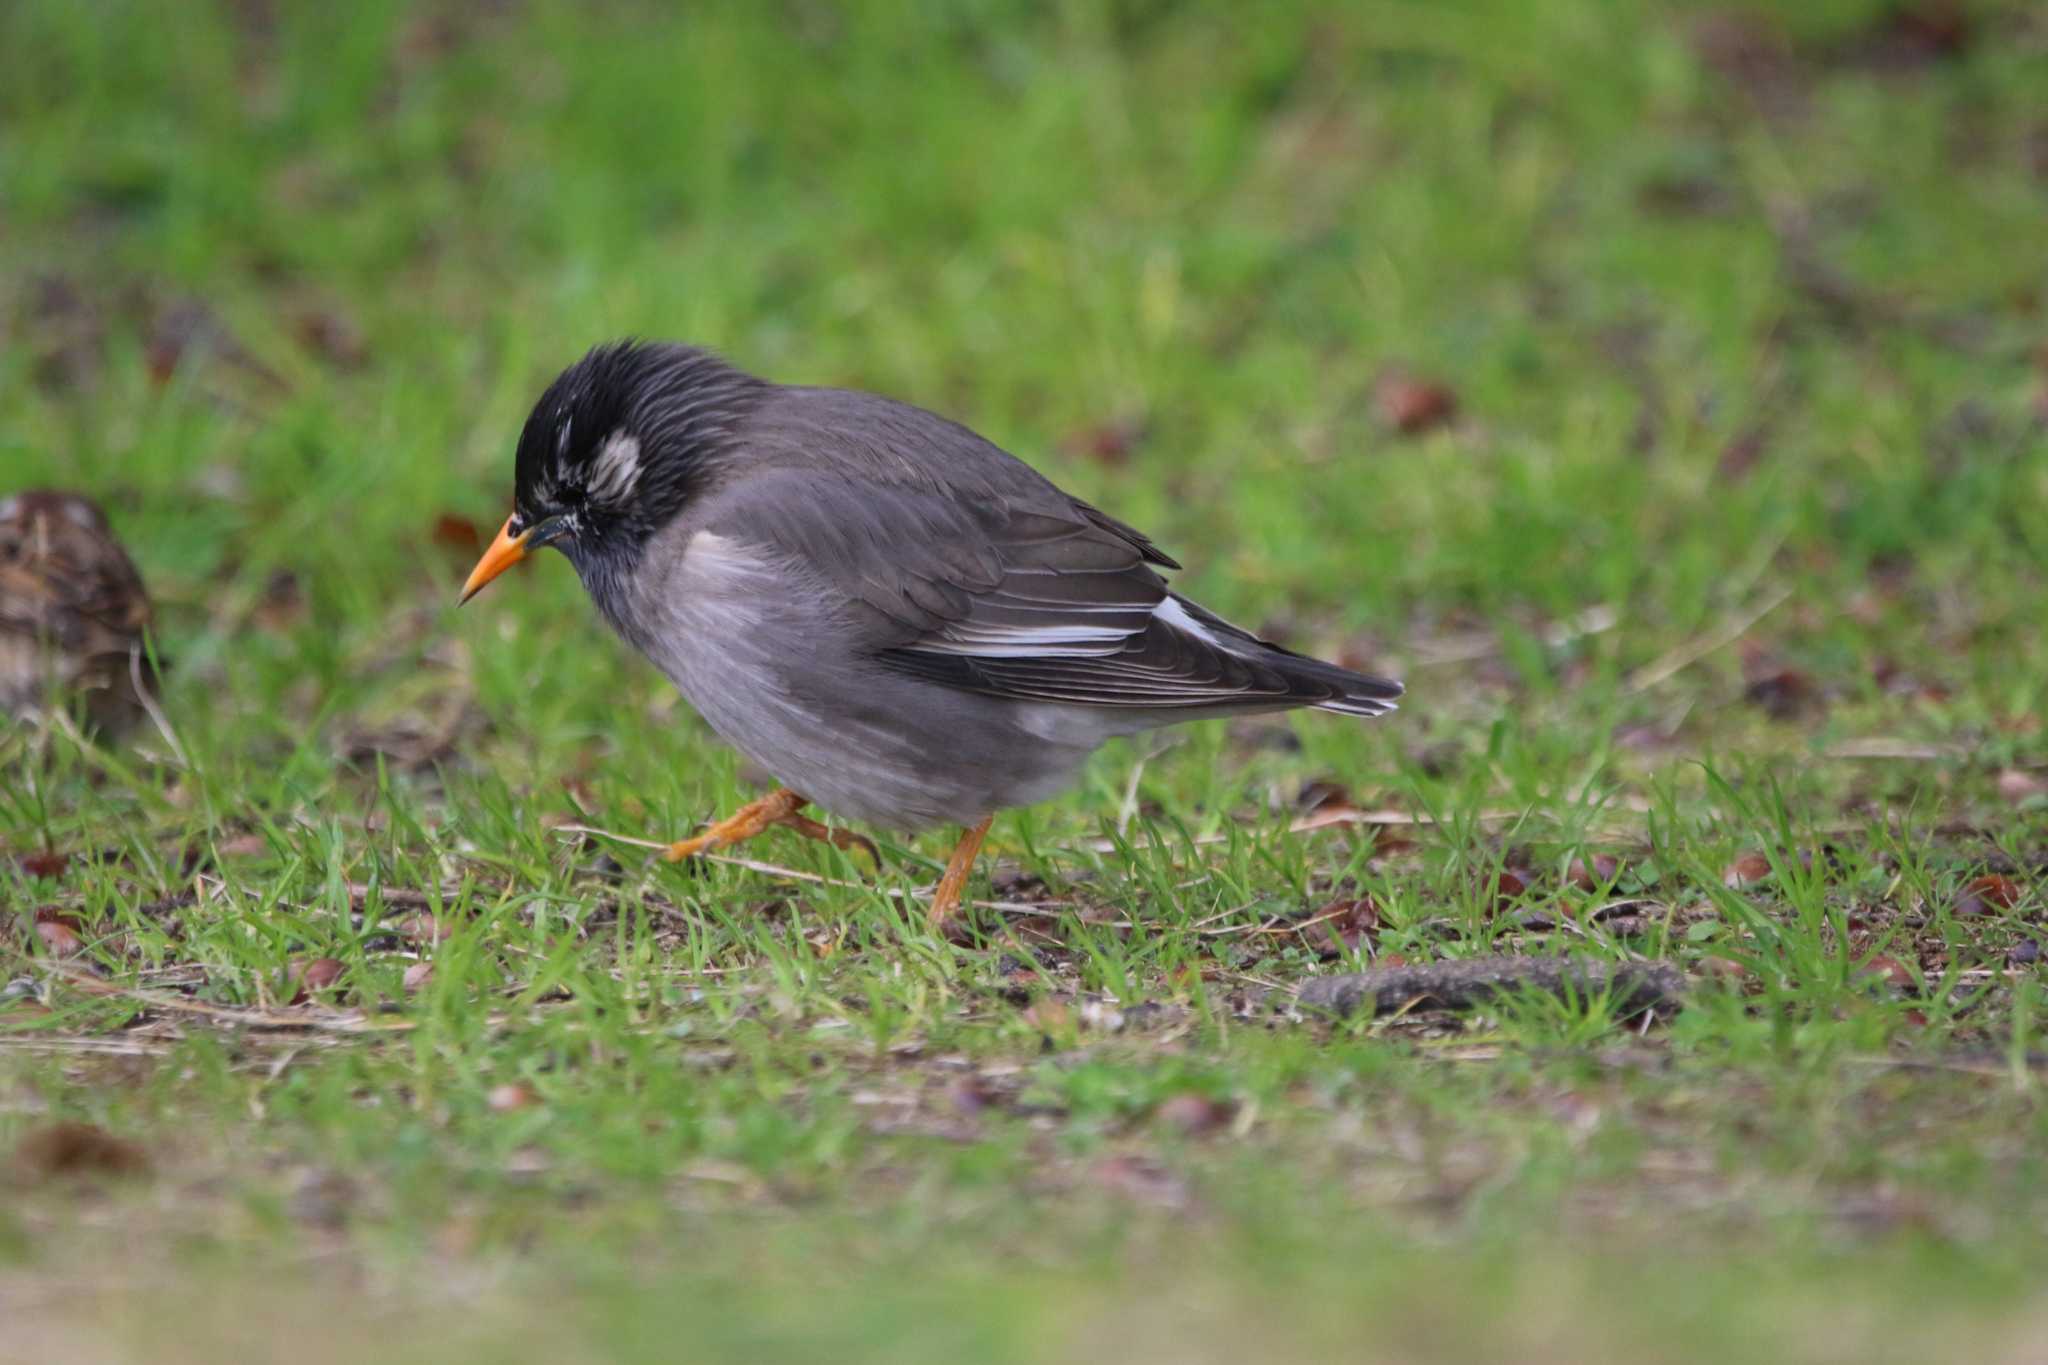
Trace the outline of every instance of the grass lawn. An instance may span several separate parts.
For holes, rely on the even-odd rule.
[[[0,1360],[1240,1359],[2039,1360],[2048,1328],[2042,947],[2048,877],[2048,15],[1988,0],[1715,7],[1632,3],[914,4],[94,4],[0,5],[0,491],[56,483],[99,497],[156,595],[169,730],[101,744],[59,725],[0,734]],[[1204,724],[1105,749],[1071,797],[998,818],[966,935],[936,936],[918,913],[947,837],[882,838],[882,863],[777,834],[697,868],[649,856],[761,783],[596,617],[565,561],[544,556],[457,614],[454,588],[508,505],[516,430],[544,383],[592,342],[627,333],[698,340],[773,378],[882,390],[965,420],[1178,555],[1189,594],[1277,640],[1406,679],[1397,715]],[[1379,964],[1550,954],[1681,968],[1683,1004],[1648,1017],[1601,991],[1335,1020],[1291,1007],[1304,981]]]

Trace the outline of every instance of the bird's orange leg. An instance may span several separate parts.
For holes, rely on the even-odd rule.
[[[679,861],[715,848],[737,844],[756,836],[779,824],[807,837],[822,839],[843,849],[862,848],[880,865],[879,851],[871,840],[853,832],[833,829],[799,813],[809,799],[788,789],[778,788],[751,802],[696,836],[671,844],[664,855],[669,862]]]
[[[855,832],[832,827],[803,815],[792,813],[780,823],[805,837],[828,842],[843,850],[858,849],[865,852],[878,869],[882,864],[880,850],[873,840]]]
[[[976,825],[965,829],[949,858],[947,866],[935,891],[929,912],[929,922],[934,927],[943,926],[958,909],[970,874],[993,819],[993,814]]]

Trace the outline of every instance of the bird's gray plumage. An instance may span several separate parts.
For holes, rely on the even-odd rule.
[[[636,490],[613,459],[592,490],[633,499],[645,532],[627,535],[595,505],[583,519],[612,531],[561,540],[607,620],[660,667],[721,736],[784,782],[834,813],[894,828],[974,822],[996,809],[1039,801],[1066,787],[1091,751],[1110,737],[1199,717],[1307,706],[1365,716],[1390,711],[1401,687],[1266,644],[1171,591],[1161,571],[1179,566],[1138,531],[1070,495],[971,430],[913,406],[860,392],[766,385],[687,347],[640,347],[586,358],[605,383],[571,369],[553,390],[586,397],[537,409],[521,447],[522,508],[526,499],[527,441],[544,449],[557,426],[587,425],[560,445],[595,451],[631,438]],[[702,436],[688,443],[660,434],[683,425],[665,407],[681,404]],[[578,476],[572,459],[535,462],[559,488]],[[650,479],[675,502],[648,512]],[[603,392],[604,383],[633,385],[629,397]]]

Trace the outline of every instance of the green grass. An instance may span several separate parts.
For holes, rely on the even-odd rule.
[[[101,497],[155,591],[180,763],[159,735],[101,749],[21,726],[0,735],[0,849],[70,855],[54,876],[0,860],[0,1150],[26,1140],[0,1203],[0,1316],[45,1358],[672,1358],[1063,1358],[2021,1358],[2039,1330],[2044,1201],[2039,977],[2007,966],[2048,914],[2048,631],[2048,369],[2043,369],[2048,29],[2030,6],[1973,3],[1953,51],[1879,5],[1422,4],[780,5],[91,6],[30,1],[0,8],[0,489],[56,482]],[[884,865],[773,835],[744,852],[820,882],[722,864],[684,871],[571,825],[664,840],[743,799],[757,780],[595,618],[566,564],[550,556],[453,611],[468,555],[436,522],[502,517],[517,427],[541,385],[588,344],[623,333],[697,339],[776,379],[876,388],[961,418],[1156,537],[1201,601],[1292,644],[1405,676],[1399,714],[1201,726],[1103,752],[1074,796],[998,819],[969,942],[932,935],[915,909],[945,843],[884,839]],[[1264,993],[1366,960],[1541,951],[1668,959],[1696,974],[1686,1009],[1647,1031],[1602,999],[1338,1024],[1276,1017]],[[55,1175],[34,1145],[53,1120],[82,1120],[141,1146],[147,1176]],[[1422,823],[1288,832],[1310,782]],[[1393,374],[1447,384],[1456,418],[1411,436],[1382,411]],[[1301,920],[1365,895],[1380,927],[1355,950]],[[36,911],[68,916],[87,946],[67,964],[34,947]],[[339,985],[296,1007],[286,973],[319,956],[344,964]],[[1565,873],[1600,853],[1618,866],[1591,891]],[[1966,892],[1985,873],[2011,878],[2011,906]]]

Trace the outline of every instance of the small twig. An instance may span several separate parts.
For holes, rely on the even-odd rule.
[[[434,909],[437,902],[436,892],[427,889],[402,886],[379,886],[373,889],[387,907],[409,909]],[[373,888],[367,883],[350,882],[345,886],[353,904],[360,906],[367,901]],[[460,886],[444,884],[438,890],[438,902],[443,905],[460,894]]]
[[[1937,1072],[2002,1077],[2010,1075],[2014,1066],[2007,1060],[1960,1058],[1956,1059],[1891,1057],[1879,1055],[1846,1057],[1848,1064],[1890,1070]],[[2030,1056],[2024,1060],[2028,1070],[2038,1070],[2048,1065],[2048,1060]]]
[[[1762,602],[1743,612],[1728,617],[1714,630],[1674,649],[1650,664],[1632,673],[1623,684],[1628,693],[1638,693],[1657,685],[1711,654],[1737,641],[1766,616],[1790,597],[1791,588],[1780,588],[1766,596]]]
[[[669,842],[654,841],[626,835],[592,826],[577,824],[564,824],[555,827],[553,831],[556,835],[586,835],[603,838],[621,844],[655,850],[665,850],[672,846]],[[702,857],[716,857],[708,854]]]
[[[1824,758],[1849,760],[1864,759],[1930,761],[1961,757],[1968,751],[1963,746],[1933,743],[1917,743],[1901,739],[1882,737],[1870,737],[1844,741],[1829,747],[1823,754]]]
[[[1434,817],[1393,810],[1361,810],[1339,804],[1318,809],[1291,822],[1286,828],[1286,833],[1299,834],[1346,826],[1431,826],[1442,823]],[[1511,821],[1522,817],[1523,811],[1480,811],[1464,817],[1479,822]],[[1117,840],[1100,838],[1083,842],[1080,847],[1088,851],[1100,853],[1117,852],[1120,846]],[[1196,846],[1213,846],[1227,842],[1232,835],[1224,831],[1195,837],[1191,842]],[[1128,841],[1124,843],[1134,850],[1150,848],[1150,840]]]
[[[194,1015],[253,1029],[307,1029],[348,1034],[392,1033],[408,1031],[417,1026],[411,1019],[374,1022],[360,1014],[326,1013],[293,1014],[217,1006],[160,992],[113,985],[63,967],[53,968],[54,976],[94,996],[134,1000],[157,1010]]]
[[[61,1053],[81,1053],[118,1056],[146,1056],[159,1055],[169,1051],[176,1045],[171,1042],[153,1042],[129,1038],[106,1038],[0,1033],[0,1051],[15,1051]]]

